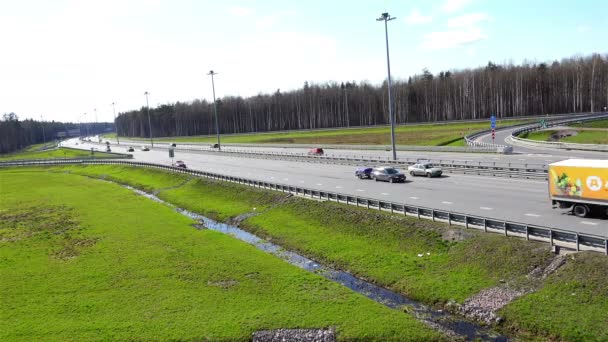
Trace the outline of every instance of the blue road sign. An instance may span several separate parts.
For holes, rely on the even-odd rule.
[[[496,119],[495,115],[492,115],[491,118],[491,128],[494,129],[496,128]]]

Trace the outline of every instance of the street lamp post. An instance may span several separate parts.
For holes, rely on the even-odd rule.
[[[153,146],[152,131],[150,115],[148,98],[149,92],[146,91],[144,94],[146,97],[146,105],[148,117],[149,126],[149,130],[151,145],[152,148]]]
[[[386,50],[387,60],[388,84],[388,100],[389,114],[391,129],[391,134],[392,154],[393,160],[397,160],[396,153],[395,142],[394,121],[392,109],[391,84],[390,62],[389,55],[388,31],[387,22],[397,18],[389,16],[389,13],[382,13],[381,17],[380,17],[375,20],[380,21],[384,21],[385,25]]]
[[[115,107],[115,102],[112,103],[113,108],[114,118],[115,132],[116,136],[117,144],[120,144],[119,141],[118,133],[117,128],[116,116]]]
[[[215,124],[216,128],[217,138],[218,151],[221,151],[220,138],[219,125],[216,102],[214,84],[214,77],[217,73],[212,70],[207,75],[211,75],[212,81],[213,101],[214,110],[215,118]]]

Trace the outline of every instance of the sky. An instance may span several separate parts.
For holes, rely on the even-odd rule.
[[[608,0],[417,0],[239,0],[208,1],[204,0],[0,0],[0,114],[14,112],[22,119],[29,118],[69,122],[90,121],[113,121],[113,102],[117,113],[141,108],[146,105],[145,91],[149,92],[149,106],[200,99],[213,100],[209,70],[214,70],[216,96],[248,96],[297,89],[307,81],[313,83],[352,81],[379,84],[387,77],[384,23],[375,20],[385,12],[396,18],[388,23],[392,79],[406,79],[427,69],[433,73],[488,65],[488,61],[520,63],[525,60],[541,62],[594,53],[608,54]]]

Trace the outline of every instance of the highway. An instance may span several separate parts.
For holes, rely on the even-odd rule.
[[[481,176],[450,174],[440,178],[408,177],[408,182],[404,184],[394,184],[355,179],[353,166],[233,157],[208,153],[192,153],[176,151],[176,160],[182,160],[193,169],[246,178],[338,192],[357,196],[388,200],[408,204],[463,213],[575,231],[602,236],[608,236],[608,220],[601,218],[578,218],[563,210],[551,208],[546,181],[541,181]],[[152,150],[144,153],[137,148],[132,153],[135,161],[142,161],[170,165],[171,161],[166,150]],[[82,144],[75,146],[76,139],[62,143],[66,146],[87,149],[93,146],[102,149],[97,145]],[[126,147],[113,146],[113,152],[126,152]]]

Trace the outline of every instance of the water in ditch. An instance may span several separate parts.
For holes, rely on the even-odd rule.
[[[214,221],[204,216],[174,206],[153,195],[131,187],[125,186],[138,194],[155,201],[173,207],[178,212],[202,223],[204,228],[224,233],[250,244],[291,264],[324,277],[340,284],[373,300],[393,309],[409,308],[408,311],[419,319],[438,329],[455,337],[460,336],[470,341],[475,340],[500,342],[508,341],[508,337],[495,334],[484,327],[442,310],[436,310],[396,293],[360,279],[346,272],[333,269],[322,265],[297,253],[286,250],[277,245],[273,244],[235,226]]]

